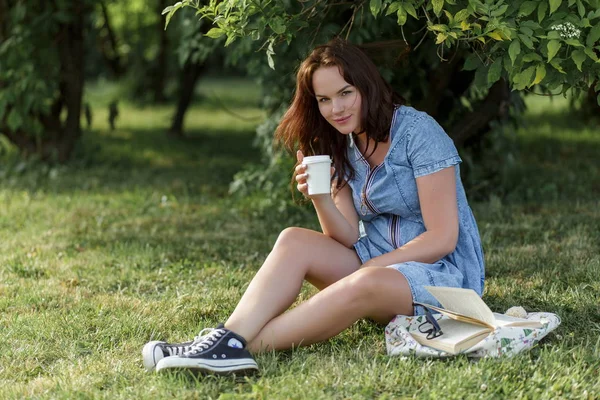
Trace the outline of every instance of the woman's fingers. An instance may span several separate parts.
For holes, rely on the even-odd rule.
[[[305,183],[308,176],[307,172],[302,174],[297,174],[296,177],[296,181],[299,183]]]
[[[296,154],[298,163],[301,164],[303,160],[304,156],[301,150],[298,150]]]
[[[298,191],[302,193],[305,196],[309,195],[308,194],[308,184],[306,183],[299,183],[297,186]]]

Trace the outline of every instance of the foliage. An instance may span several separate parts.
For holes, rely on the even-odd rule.
[[[51,103],[51,99],[55,98],[59,88],[60,74],[58,55],[52,43],[53,38],[48,34],[57,31],[60,20],[65,18],[68,14],[68,8],[64,2],[58,2],[58,8],[42,12],[38,11],[38,5],[28,5],[23,2],[18,2],[3,16],[7,37],[2,38],[0,46],[0,121],[5,121],[6,127],[13,131],[22,129],[33,135],[42,135],[42,126],[39,119],[30,118],[31,114],[48,114]],[[47,67],[41,69],[42,64]]]
[[[167,25],[174,12],[183,7],[194,7],[200,17],[212,20],[215,26],[206,35],[213,38],[227,36],[226,46],[242,36],[261,42],[270,66],[274,68],[275,45],[283,41],[289,43],[302,36],[310,35],[308,28],[315,28],[334,7],[350,10],[349,26],[341,31],[349,32],[356,15],[367,10],[375,17],[394,19],[400,27],[406,26],[409,18],[417,21],[418,25],[410,34],[422,30],[428,35],[434,35],[438,55],[442,60],[454,47],[465,48],[469,53],[464,65],[465,70],[476,70],[476,87],[487,88],[504,76],[515,90],[524,90],[540,84],[551,90],[565,93],[570,89],[580,90],[588,87],[600,77],[599,43],[600,35],[600,0],[528,0],[524,1],[464,0],[432,0],[377,0],[335,3],[318,1],[291,2],[282,0],[230,1],[211,0],[206,6],[197,0],[184,0],[165,9]],[[410,33],[402,31],[404,40]]]

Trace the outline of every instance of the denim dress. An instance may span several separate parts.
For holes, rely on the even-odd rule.
[[[401,272],[408,282],[414,301],[435,305],[440,305],[423,286],[447,286],[473,289],[481,296],[484,288],[484,260],[479,232],[471,209],[468,204],[460,177],[459,164],[461,160],[451,139],[431,116],[407,106],[400,106],[395,110],[390,129],[390,148],[382,163],[372,169],[355,145],[347,148],[348,159],[355,170],[355,177],[347,182],[352,189],[354,205],[362,225],[361,238],[353,245],[363,264],[370,259],[395,250],[426,231],[418,197],[416,178],[434,173],[448,167],[454,167],[455,172],[459,225],[459,234],[455,250],[435,263],[407,262],[387,266]],[[423,313],[422,307],[414,307],[415,316]]]

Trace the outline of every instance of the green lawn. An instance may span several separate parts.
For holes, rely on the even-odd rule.
[[[186,340],[196,335],[200,329],[225,320],[288,220],[275,212],[269,216],[254,211],[251,201],[229,197],[227,186],[238,169],[261,158],[252,145],[254,128],[263,115],[256,107],[258,93],[251,84],[236,82],[227,86],[208,84],[207,100],[194,106],[185,119],[191,139],[177,143],[166,137],[171,107],[148,107],[140,109],[123,101],[116,131],[108,131],[106,105],[114,93],[100,85],[87,94],[95,109],[92,131],[86,131],[75,161],[68,166],[48,167],[17,161],[12,154],[3,154],[0,163],[0,399],[41,398],[95,398],[118,399],[155,398],[342,398],[346,399],[437,398],[597,398],[600,394],[600,128],[588,127],[566,113],[565,102],[532,98],[526,123],[514,139],[519,149],[513,160],[501,168],[510,190],[506,196],[491,196],[485,201],[472,203],[484,243],[487,266],[487,284],[484,300],[497,312],[518,304],[530,311],[552,311],[562,316],[562,325],[530,352],[511,359],[471,361],[463,357],[443,361],[386,357],[383,328],[363,320],[331,341],[291,351],[257,356],[263,374],[240,382],[230,378],[167,376],[146,373],[141,364],[141,347],[150,339]],[[219,107],[224,102],[250,121],[238,119]],[[303,225],[314,228],[317,220],[312,215]],[[307,285],[300,296],[307,297],[314,291]]]

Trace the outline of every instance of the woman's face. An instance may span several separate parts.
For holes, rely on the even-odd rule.
[[[312,82],[313,88],[321,115],[335,128],[342,134],[349,134],[353,132],[360,132],[361,116],[361,107],[362,99],[358,89],[345,81],[337,66],[320,67],[313,73]]]

